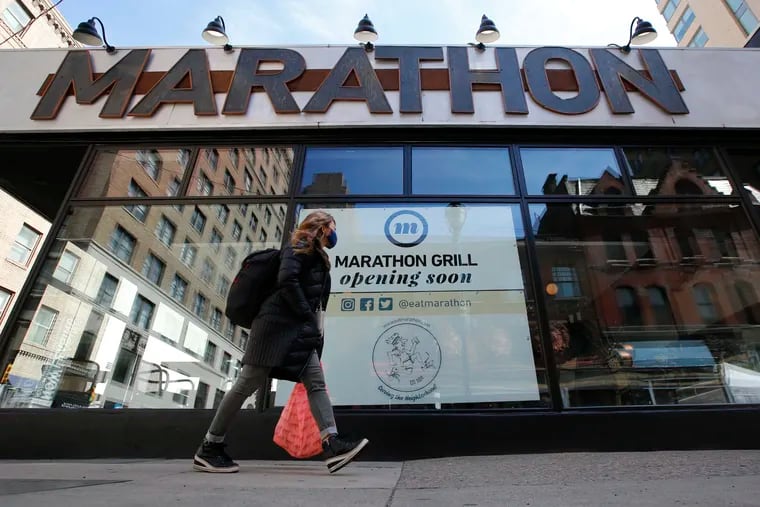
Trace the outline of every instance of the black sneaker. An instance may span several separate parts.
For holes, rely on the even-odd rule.
[[[365,437],[359,441],[353,441],[342,439],[334,434],[323,442],[323,456],[330,473],[336,472],[352,461],[358,454],[369,442]]]
[[[196,452],[193,462],[193,469],[200,471],[214,473],[234,473],[239,471],[239,465],[233,461],[231,457],[224,450],[226,444],[209,442],[204,440]]]

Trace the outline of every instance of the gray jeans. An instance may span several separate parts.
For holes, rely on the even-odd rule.
[[[244,365],[238,378],[230,390],[225,394],[206,435],[206,440],[210,442],[222,442],[234,417],[240,409],[245,400],[267,381],[270,368]],[[323,371],[316,352],[313,352],[300,379],[306,389],[311,410],[323,438],[331,434],[338,434],[334,418],[332,406],[327,394]]]

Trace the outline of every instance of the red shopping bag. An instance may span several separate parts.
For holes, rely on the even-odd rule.
[[[295,458],[308,458],[320,454],[322,450],[320,432],[316,422],[311,412],[305,387],[302,383],[297,383],[294,388],[282,412],[275,429],[273,441]]]

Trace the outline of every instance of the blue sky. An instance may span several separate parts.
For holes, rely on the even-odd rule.
[[[265,45],[354,44],[353,32],[359,20],[365,13],[369,14],[380,36],[377,44],[441,44],[458,45],[473,41],[482,14],[487,14],[502,32],[498,45],[529,45],[602,46],[612,42],[622,44],[627,41],[630,23],[635,15],[654,23],[660,37],[651,46],[674,46],[675,42],[657,9],[655,0],[364,0],[219,0],[212,2],[205,0],[64,0],[59,8],[73,28],[81,21],[93,16],[99,16],[105,24],[108,41],[115,46],[201,46],[206,44],[199,33],[217,14],[224,17],[232,45]]]

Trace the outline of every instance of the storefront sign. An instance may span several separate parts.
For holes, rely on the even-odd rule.
[[[69,51],[55,74],[47,77],[40,90],[41,97],[31,117],[34,121],[55,119],[68,96],[73,95],[79,105],[91,105],[107,94],[100,111],[100,118],[151,117],[165,104],[191,104],[196,116],[218,116],[220,112],[214,94],[226,95],[220,114],[225,116],[246,115],[252,96],[263,90],[277,114],[325,114],[335,101],[361,101],[373,114],[390,114],[394,111],[386,95],[387,91],[399,91],[399,112],[410,114],[422,114],[422,91],[449,90],[451,113],[474,114],[473,92],[482,90],[501,91],[504,115],[529,115],[526,93],[541,107],[563,115],[585,114],[597,108],[602,90],[613,114],[635,113],[628,91],[636,91],[668,114],[685,114],[689,111],[680,93],[684,88],[675,72],[668,69],[657,49],[637,50],[645,71],[637,70],[610,50],[597,48],[589,50],[590,59],[572,49],[560,47],[541,47],[532,50],[524,57],[521,68],[515,48],[494,48],[496,70],[471,69],[467,47],[446,47],[447,68],[421,67],[421,62],[444,61],[444,47],[380,46],[374,52],[375,62],[398,62],[398,68],[374,68],[367,53],[361,48],[349,47],[331,69],[308,69],[304,55],[292,49],[242,48],[233,71],[210,70],[206,49],[190,49],[167,71],[145,71],[151,54],[149,49],[131,50],[104,73],[94,74],[89,51]],[[314,92],[303,108],[299,107],[293,92]],[[273,63],[279,65],[279,70],[261,69]],[[131,108],[134,96],[141,96]]]
[[[326,322],[324,362],[331,399],[337,405],[439,404],[537,400],[539,396],[513,219],[508,206],[333,209],[340,236],[339,245],[330,252],[332,261],[332,292]],[[279,383],[277,400],[287,400],[285,383]]]

